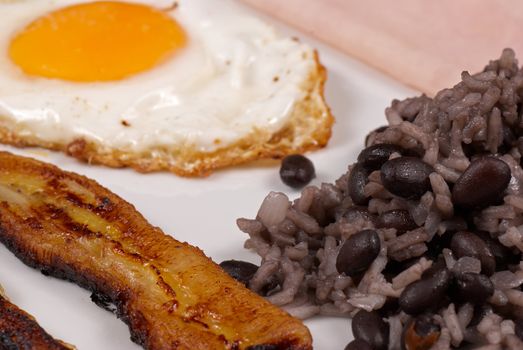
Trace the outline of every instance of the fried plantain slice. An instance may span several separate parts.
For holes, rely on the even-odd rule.
[[[53,165],[0,151],[0,241],[25,263],[49,275],[73,281],[94,293],[95,299],[114,304],[118,316],[128,324],[133,341],[150,350],[193,349],[312,349],[310,332],[302,323],[250,291],[230,277],[197,248],[178,241],[149,224],[133,206],[88,178],[61,170]]]
[[[0,285],[0,349],[27,349],[50,350],[74,350],[76,347],[55,339],[39,326],[37,322],[33,317],[10,302],[5,296]]]

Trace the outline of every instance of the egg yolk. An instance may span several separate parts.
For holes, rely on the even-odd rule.
[[[186,36],[180,25],[170,16],[164,12],[146,5],[112,1],[99,1],[79,4],[59,9],[35,20],[27,26],[11,40],[8,51],[11,60],[27,74],[36,76],[80,82],[110,81],[122,79],[140,72],[146,71],[164,61],[176,51],[184,47],[186,43]]]

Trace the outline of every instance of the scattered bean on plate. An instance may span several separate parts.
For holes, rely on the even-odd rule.
[[[247,286],[250,280],[254,275],[258,269],[257,265],[248,262],[237,260],[226,260],[219,264],[222,269],[226,271],[229,275],[243,284]]]
[[[287,185],[294,188],[300,188],[308,184],[315,176],[315,171],[313,163],[306,157],[302,155],[297,154],[291,155],[285,157],[282,161],[280,169],[280,176],[283,182]]]

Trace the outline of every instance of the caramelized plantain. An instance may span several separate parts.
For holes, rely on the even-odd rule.
[[[1,286],[0,287],[0,349],[27,349],[50,350],[71,350],[75,349],[74,347],[51,337],[46,331],[39,326],[34,318],[10,302],[3,296]]]
[[[158,228],[151,226],[133,206],[90,179],[32,159],[0,151],[0,241],[25,263],[49,275],[73,281],[92,292],[96,299],[114,304],[118,316],[129,325],[132,340],[149,350],[186,349],[312,349],[310,332],[302,323],[250,291],[231,278],[197,248],[166,235]]]

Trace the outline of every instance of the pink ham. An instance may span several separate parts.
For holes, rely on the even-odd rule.
[[[369,1],[351,0],[242,0],[292,25],[385,72],[400,81],[429,94],[452,85],[459,81],[461,70],[480,71],[488,60],[499,57],[503,48],[510,47],[514,48],[519,56],[523,55],[523,2],[515,0],[440,0],[436,1],[412,0],[375,0]]]

